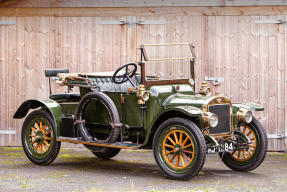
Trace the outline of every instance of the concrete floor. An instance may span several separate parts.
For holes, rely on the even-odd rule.
[[[0,191],[41,191],[45,192],[52,191],[91,191],[184,191],[269,191],[287,191],[287,153],[269,153],[261,166],[252,172],[246,173],[236,172],[231,170],[224,165],[216,154],[207,156],[205,165],[199,175],[187,181],[178,181],[167,179],[162,175],[153,158],[152,151],[135,151],[125,150],[111,160],[102,160],[93,156],[93,154],[83,148],[67,149],[63,149],[56,160],[50,166],[38,166],[33,164],[28,160],[23,152],[22,148],[0,148]]]

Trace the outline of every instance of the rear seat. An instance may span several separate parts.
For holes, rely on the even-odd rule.
[[[88,79],[89,78],[93,83],[91,84],[96,84],[99,88],[100,91],[107,92],[127,92],[127,91],[129,87],[133,87],[131,83],[127,81],[121,84],[117,84],[112,81],[112,76],[114,72],[100,72],[98,73],[86,73]],[[49,97],[50,99],[59,101],[78,101],[81,99],[80,94],[70,93],[63,93],[61,94],[51,94]],[[69,73],[69,69],[47,69],[49,70],[45,70],[45,76],[50,78],[52,77],[56,77],[58,73]],[[136,73],[135,77],[136,84],[140,84],[141,80],[141,75]]]
[[[70,93],[63,93],[61,94],[51,94],[49,97],[49,99],[55,100],[60,101],[58,100],[65,101],[76,102],[80,100],[81,99],[80,94]],[[45,76],[49,78],[57,77],[57,74],[60,73],[69,73],[69,69],[48,69],[43,72],[45,72]],[[51,86],[50,84],[51,78],[49,81],[49,87]]]

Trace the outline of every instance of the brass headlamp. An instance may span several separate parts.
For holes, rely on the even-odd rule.
[[[207,96],[211,96],[211,88],[207,86],[207,82],[206,81],[202,81],[201,88],[199,92],[201,94]]]
[[[244,109],[241,108],[237,113],[238,122],[239,121],[249,124],[247,123],[250,123],[252,121],[253,117],[252,112],[248,110]]]
[[[137,103],[140,104],[145,104],[145,103],[149,98],[149,92],[145,90],[145,86],[144,85],[140,85],[137,93],[136,96],[138,99]]]
[[[218,122],[218,116],[215,114],[210,112],[206,112],[204,113],[203,114],[203,122],[206,127],[210,127],[213,128],[217,126]]]

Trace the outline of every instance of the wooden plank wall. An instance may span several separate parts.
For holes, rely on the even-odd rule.
[[[205,76],[214,77],[224,77],[224,82],[219,86],[214,87],[210,84],[215,90],[230,98],[234,101],[250,101],[262,104],[266,110],[255,114],[266,128],[269,134],[285,134],[286,99],[285,92],[285,70],[287,66],[285,59],[286,55],[287,36],[286,25],[272,24],[255,24],[254,21],[258,19],[286,19],[284,15],[274,16],[202,16],[198,15],[192,16],[163,15],[159,16],[126,16],[68,17],[38,16],[0,17],[0,20],[16,21],[16,25],[0,26],[0,130],[16,130],[16,136],[10,135],[0,135],[0,146],[19,146],[22,120],[13,120],[12,116],[16,109],[24,100],[32,98],[48,98],[48,82],[43,72],[47,68],[60,68],[67,67],[73,72],[112,71],[124,63],[137,61],[138,55],[136,47],[143,43],[188,42],[193,42],[196,48],[196,52],[198,57],[195,68],[196,72],[196,86],[198,87]],[[166,25],[103,25],[98,22],[109,20],[164,20]],[[184,71],[171,64],[166,65],[162,64],[149,68],[154,75],[165,72],[172,74],[176,70],[179,77]],[[270,139],[269,150],[284,150],[284,139]],[[57,93],[65,90],[60,87],[53,87]]]

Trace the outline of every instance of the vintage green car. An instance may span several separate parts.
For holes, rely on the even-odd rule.
[[[58,83],[68,87],[67,93],[61,94],[51,94],[48,99],[40,100],[34,99],[25,101],[14,114],[14,118],[18,119],[23,118],[27,115],[22,128],[22,144],[27,157],[34,163],[40,165],[46,165],[54,161],[59,153],[61,142],[66,142],[82,144],[98,157],[106,159],[112,158],[119,153],[121,149],[153,149],[154,157],[159,167],[167,177],[174,179],[186,179],[197,175],[204,165],[206,153],[218,153],[223,162],[230,168],[237,171],[250,171],[258,167],[265,158],[268,143],[266,133],[260,122],[253,116],[251,111],[262,111],[263,107],[257,104],[247,102],[241,103],[232,103],[228,98],[211,94],[211,90],[203,80],[199,91],[195,92],[194,71],[195,56],[194,47],[190,44],[180,43],[182,44],[153,44],[143,45],[139,48],[141,57],[139,63],[129,63],[122,66],[113,73],[108,72],[92,73],[70,73],[65,69],[53,69],[44,71],[47,77],[57,79]],[[150,61],[146,53],[146,48],[152,46],[173,46],[182,45],[188,46],[189,56],[180,58],[168,58],[152,59],[157,61],[189,60],[190,72],[189,78],[163,80],[157,77],[146,75],[146,63]],[[68,93],[74,87],[79,87],[79,94]],[[37,109],[28,114],[30,109]]]

